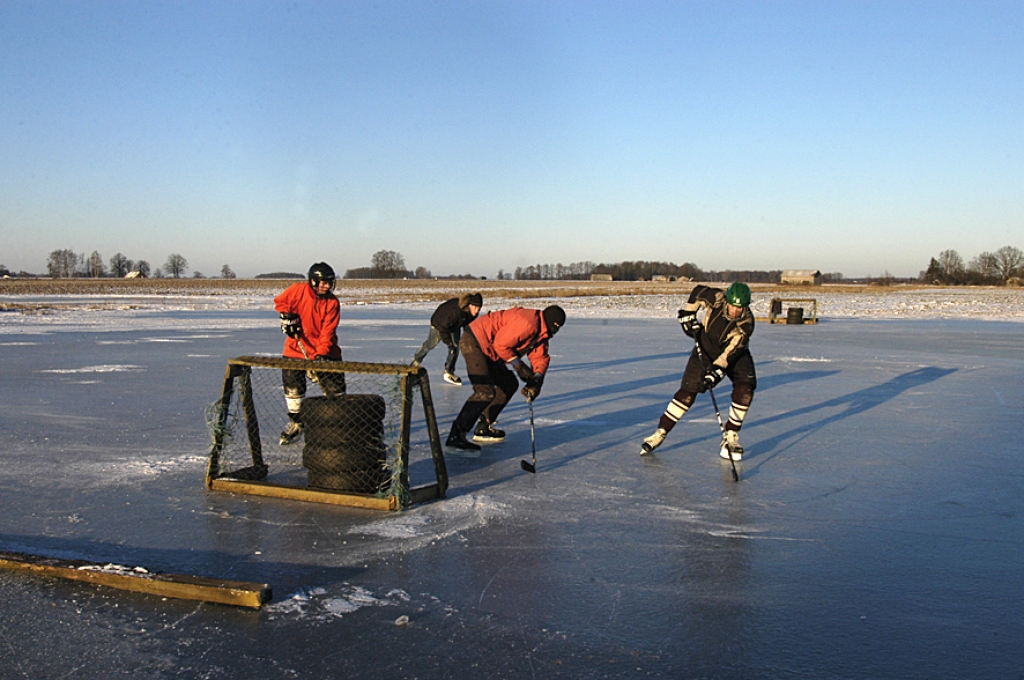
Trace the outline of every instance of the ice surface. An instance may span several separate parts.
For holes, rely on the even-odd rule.
[[[263,678],[315,677],[522,678],[880,678],[999,678],[1020,676],[1024,491],[1019,467],[1024,379],[1021,293],[1015,291],[937,290],[925,298],[819,299],[819,325],[758,325],[752,345],[760,382],[741,440],[747,452],[736,484],[718,455],[719,427],[704,395],[651,457],[637,454],[678,384],[688,345],[674,318],[678,298],[565,299],[569,322],[552,343],[552,369],[535,409],[538,473],[522,473],[518,461],[530,455],[529,413],[518,395],[500,419],[507,441],[486,446],[480,460],[449,458],[450,497],[398,514],[207,492],[202,484],[209,441],[203,411],[218,395],[228,357],[279,353],[283,339],[267,298],[141,301],[38,315],[0,313],[0,426],[5,437],[0,472],[0,549],[164,572],[270,583],[275,599],[258,612],[160,598],[0,571],[0,677]],[[347,360],[407,361],[425,337],[432,304],[346,306],[340,335]],[[434,381],[439,425],[444,432],[470,391]],[[424,363],[436,377],[445,358],[437,350]],[[730,393],[725,383],[715,392],[724,410]]]

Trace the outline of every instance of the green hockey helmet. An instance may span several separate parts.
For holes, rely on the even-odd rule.
[[[740,282],[733,282],[727,290],[725,295],[728,303],[736,307],[744,307],[749,306],[751,299],[751,292],[749,286]]]

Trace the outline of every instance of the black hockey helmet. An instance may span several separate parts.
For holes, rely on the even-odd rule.
[[[334,270],[326,263],[320,262],[312,265],[309,270],[308,275],[308,283],[316,290],[321,281],[329,283],[329,291],[333,291],[336,281],[336,276]]]

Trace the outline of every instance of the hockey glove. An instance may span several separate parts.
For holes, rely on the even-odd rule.
[[[282,331],[290,338],[299,338],[302,333],[301,320],[298,314],[285,312],[280,313]]]
[[[513,361],[513,368],[520,379],[524,382],[528,384],[534,379],[535,375],[531,367],[519,360]]]
[[[703,381],[705,389],[709,389],[713,388],[721,382],[725,375],[725,370],[717,366],[713,366],[704,376]]]
[[[521,394],[530,402],[537,398],[539,395],[543,381],[543,376],[535,374],[533,376],[521,390]]]
[[[678,312],[678,319],[682,327],[682,329],[689,337],[694,338],[696,337],[700,330],[700,323],[695,312],[691,312],[681,309]]]

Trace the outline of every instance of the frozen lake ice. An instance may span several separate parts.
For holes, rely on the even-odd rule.
[[[708,398],[703,395],[655,455],[641,458],[637,451],[676,388],[689,346],[673,316],[677,300],[563,301],[570,321],[552,343],[552,368],[536,407],[538,474],[523,473],[518,462],[531,454],[526,403],[517,395],[501,418],[507,441],[486,447],[481,460],[447,459],[451,485],[447,499],[387,513],[208,492],[202,484],[209,439],[202,412],[218,396],[226,359],[245,354],[279,354],[283,339],[266,299],[201,306],[77,310],[41,317],[0,314],[0,427],[5,435],[0,480],[0,550],[146,567],[150,570],[270,583],[275,597],[258,612],[147,596],[0,571],[0,677],[267,678],[315,677],[518,678],[1008,678],[1024,674],[1021,576],[1024,500],[1019,462],[1024,384],[1024,336],[1018,297],[983,304],[987,321],[943,305],[892,306],[868,315],[834,302],[815,327],[759,324],[752,343],[760,384],[741,437],[747,452],[736,484],[717,453],[718,426]],[[344,307],[341,341],[349,361],[407,361],[426,335],[431,304]],[[427,358],[442,433],[470,392],[437,381],[444,357],[438,349]],[[727,404],[728,386],[718,389],[720,407]]]

